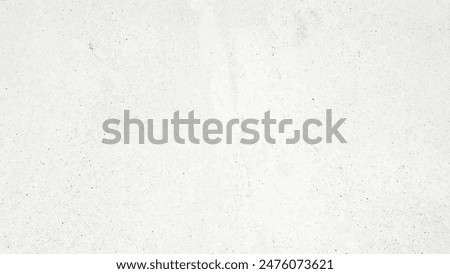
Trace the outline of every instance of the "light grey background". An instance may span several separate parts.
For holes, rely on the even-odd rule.
[[[0,1],[0,253],[21,253],[298,253],[450,253],[450,135],[450,1],[166,1],[30,1]],[[121,118],[125,108],[138,118],[170,118],[177,109],[184,115],[192,109],[201,119],[260,118],[269,109],[276,118],[324,118],[325,108],[332,108],[336,117],[348,117],[341,131],[349,144],[289,145],[260,143],[256,145],[177,145],[102,145],[102,122],[109,117]]]

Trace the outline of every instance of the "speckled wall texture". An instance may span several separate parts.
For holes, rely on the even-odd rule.
[[[20,1],[2,0],[0,8],[0,253],[450,253],[450,1],[360,1],[166,1],[60,1]],[[231,144],[178,144],[172,141],[164,145],[142,144],[102,145],[104,119],[122,116],[125,109],[130,110],[133,117],[162,119],[171,117],[177,109],[183,116],[193,109],[200,118],[260,118],[268,109],[274,117],[295,119],[322,118],[329,107],[336,116],[347,118],[341,130],[348,143],[274,145],[261,141],[255,145]]]

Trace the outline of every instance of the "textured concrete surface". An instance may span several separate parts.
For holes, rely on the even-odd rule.
[[[8,1],[0,1],[0,253],[219,253],[450,253],[450,1],[166,1]],[[141,118],[170,118],[176,109],[185,114],[192,109],[202,118],[260,117],[269,109],[277,118],[322,118],[327,108],[347,120],[341,130],[349,144],[289,145],[259,143],[255,145],[180,145],[173,142],[166,145],[103,145],[102,123],[106,118],[121,116],[125,108]]]

